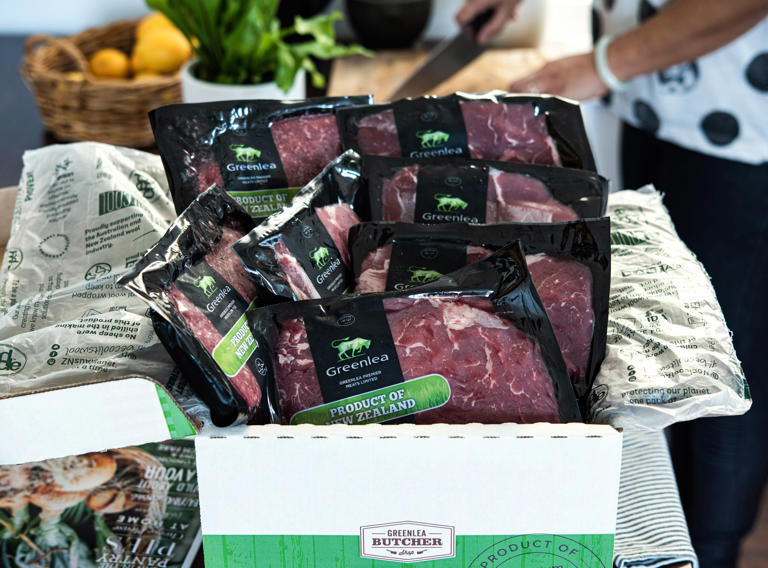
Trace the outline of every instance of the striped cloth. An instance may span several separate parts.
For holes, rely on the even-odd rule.
[[[691,543],[677,488],[666,440],[662,432],[624,432],[623,450],[614,556],[614,567],[619,568],[656,568],[680,562],[691,562],[694,568],[698,568],[698,562]]]

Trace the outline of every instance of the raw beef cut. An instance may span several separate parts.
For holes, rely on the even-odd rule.
[[[489,168],[488,189],[486,212],[486,223],[505,222],[557,222],[575,220],[579,218],[575,211],[555,199],[545,185],[539,180],[533,177],[511,172],[506,172],[493,168]]]
[[[349,228],[362,222],[347,203],[341,203],[315,209],[315,213],[331,237],[337,249],[344,264],[348,266],[350,262],[350,257],[347,242],[347,232]],[[297,300],[315,299],[321,297],[313,282],[297,259],[281,239],[275,243],[274,248],[278,261]]]
[[[359,120],[357,134],[358,144],[361,149],[361,154],[366,154],[396,157],[402,155],[395,120],[394,111],[390,109],[379,113],[369,115]]]
[[[361,266],[360,273],[356,280],[355,293],[382,292],[386,291],[386,285],[389,269],[392,250],[392,245],[390,244],[375,249],[364,259]],[[466,250],[466,264],[471,264],[480,260],[491,254],[491,251],[479,246],[468,246]]]
[[[286,118],[273,122],[270,127],[275,145],[277,147],[289,187],[302,187],[316,175],[332,160],[342,152],[338,128],[335,116],[331,113]]]
[[[409,380],[435,373],[443,375],[451,386],[451,397],[444,406],[413,415],[416,423],[493,423],[512,422],[527,423],[540,421],[559,422],[560,416],[551,378],[538,345],[509,321],[495,314],[493,304],[485,298],[434,296],[425,299],[403,298],[385,298],[383,303],[404,378]],[[298,411],[324,404],[303,320],[299,317],[284,323],[274,351],[275,375],[279,402],[285,423]]]
[[[251,302],[256,298],[256,290],[230,246],[244,235],[224,227],[221,239],[211,251],[204,258],[205,262],[229,282],[246,301]],[[175,308],[206,349],[211,353],[223,337],[196,304],[191,301],[173,284],[168,291],[168,295]],[[229,379],[243,397],[250,408],[254,409],[258,408],[262,397],[262,391],[256,378],[246,364],[236,375]]]
[[[586,375],[594,327],[593,291],[593,279],[589,268],[578,261],[554,257],[542,253],[525,256],[530,273],[551,323],[560,348],[568,368],[569,374],[574,382],[583,381]]]
[[[532,104],[509,104],[490,101],[459,101],[466,131],[470,157],[474,158],[558,166],[562,165],[554,142],[548,132],[544,114],[538,114]],[[357,144],[362,154],[396,157],[401,156],[402,152],[393,109],[387,110],[366,116],[357,123]]]
[[[572,208],[556,200],[541,181],[531,176],[489,168],[488,175],[486,210],[486,223],[511,222],[554,222],[575,220],[580,217]],[[383,180],[381,187],[382,221],[393,221],[414,222],[417,189],[418,185],[418,166],[407,166],[397,171],[393,177]]]
[[[553,140],[548,133],[545,116],[537,112],[532,104],[501,104],[490,101],[459,101],[467,133],[470,155],[473,158],[558,166],[562,165]]]

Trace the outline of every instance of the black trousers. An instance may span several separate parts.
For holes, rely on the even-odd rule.
[[[740,540],[752,527],[768,473],[768,371],[758,351],[767,348],[768,288],[768,163],[758,166],[707,156],[661,140],[625,124],[622,143],[623,187],[634,189],[651,182],[666,195],[664,200],[680,236],[697,256],[709,273],[752,392],[753,406],[744,416],[702,419],[676,425],[671,430],[671,448],[682,501],[701,568],[727,568],[736,566]]]

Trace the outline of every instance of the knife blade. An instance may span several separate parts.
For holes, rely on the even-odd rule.
[[[488,9],[477,16],[455,36],[442,41],[431,51],[426,61],[405,80],[390,96],[391,100],[422,95],[454,74],[476,58],[485,50],[485,46],[478,44],[475,39],[477,33],[492,17],[495,9]]]

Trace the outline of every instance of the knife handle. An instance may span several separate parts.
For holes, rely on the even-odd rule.
[[[469,22],[468,27],[472,34],[474,39],[481,29],[490,21],[493,16],[495,12],[495,8],[491,8],[479,14]]]

